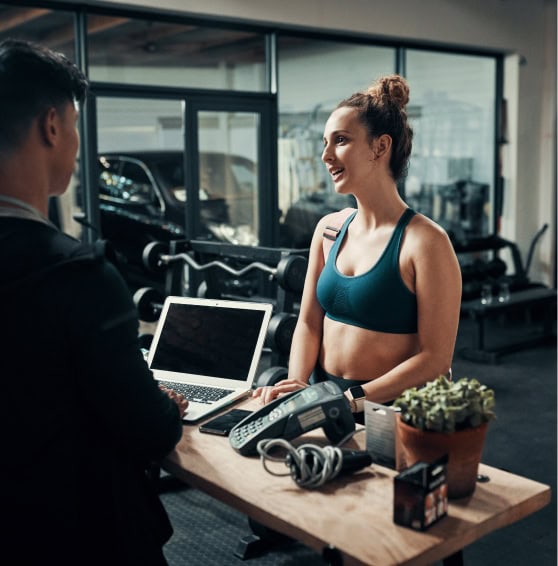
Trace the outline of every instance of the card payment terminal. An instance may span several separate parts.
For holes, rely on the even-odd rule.
[[[261,439],[278,438],[289,440],[315,428],[322,427],[327,438],[333,443],[337,443],[355,429],[355,422],[351,411],[349,402],[338,385],[332,382],[321,382],[282,396],[245,418],[232,429],[229,436],[231,446],[242,455],[253,455],[257,453],[256,446]]]

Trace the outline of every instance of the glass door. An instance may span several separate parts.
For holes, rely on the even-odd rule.
[[[160,273],[152,273],[143,266],[143,251],[153,240],[167,243],[175,240],[206,240],[246,246],[272,246],[276,244],[277,219],[276,168],[273,164],[274,146],[272,139],[275,98],[268,95],[181,91],[144,88],[137,92],[132,89],[114,89],[103,84],[92,98],[93,138],[86,141],[88,171],[81,196],[90,205],[87,225],[91,227],[94,237],[108,240],[121,258],[121,269],[131,289],[153,285],[163,291],[165,276]],[[264,148],[263,139],[269,140]]]
[[[214,239],[228,243],[251,246],[261,245],[268,246],[276,244],[278,231],[277,214],[276,166],[273,166],[276,144],[269,142],[274,139],[275,130],[272,126],[276,113],[273,96],[237,97],[214,95],[210,97],[187,97],[185,112],[185,147],[188,158],[185,171],[188,205],[186,213],[186,236],[192,240],[203,234],[203,227],[210,231]],[[214,211],[209,209],[207,202],[212,202]]]
[[[243,245],[257,245],[260,239],[259,184],[259,159],[258,144],[260,117],[257,112],[213,111],[197,111],[198,135],[198,167],[201,220],[205,221],[204,204],[211,200],[217,207],[222,207],[225,211],[221,223],[207,218],[207,225],[217,240]]]

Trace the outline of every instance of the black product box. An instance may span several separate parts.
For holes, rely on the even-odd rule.
[[[419,462],[403,471],[394,478],[394,499],[393,520],[397,524],[417,530],[424,530],[447,515],[448,505],[447,474],[447,455],[430,464]]]

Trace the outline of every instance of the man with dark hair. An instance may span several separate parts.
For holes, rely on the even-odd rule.
[[[79,141],[77,129],[78,103],[85,99],[88,84],[82,73],[62,55],[31,43],[9,40],[0,44],[0,240],[1,346],[0,445],[3,449],[0,470],[0,516],[3,526],[0,538],[0,564],[102,565],[166,565],[162,549],[172,530],[165,512],[145,473],[147,466],[170,452],[182,435],[181,419],[187,404],[183,397],[158,387],[141,354],[138,339],[138,318],[128,290],[116,269],[99,252],[58,231],[47,219],[49,198],[64,193],[73,172]]]

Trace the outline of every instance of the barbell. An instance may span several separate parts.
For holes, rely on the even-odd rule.
[[[151,271],[156,272],[164,271],[170,264],[182,260],[197,271],[202,271],[214,267],[220,268],[234,276],[239,277],[254,269],[268,273],[275,278],[282,288],[293,293],[302,293],[307,269],[307,258],[295,254],[282,257],[275,268],[261,262],[253,262],[240,269],[235,269],[223,262],[216,260],[204,264],[200,264],[187,253],[169,254],[169,246],[161,242],[152,242],[143,249],[142,258],[144,266]]]

